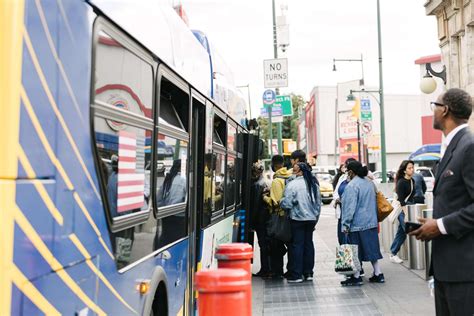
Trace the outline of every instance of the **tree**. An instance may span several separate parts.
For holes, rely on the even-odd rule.
[[[299,115],[299,109],[304,107],[306,103],[302,96],[291,93],[290,95],[292,100],[293,116],[284,117],[282,125],[282,139],[291,139],[297,141],[298,137]],[[257,121],[259,125],[260,131],[260,138],[265,140],[265,148],[264,154],[266,159],[268,152],[268,140],[269,134],[268,121],[268,117],[258,117]],[[277,138],[277,124],[272,124],[272,136],[274,139]]]

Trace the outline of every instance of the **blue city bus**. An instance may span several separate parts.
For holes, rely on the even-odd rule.
[[[0,219],[2,227],[0,231],[0,315],[106,315],[191,315],[195,313],[196,294],[193,290],[193,275],[196,270],[215,268],[214,251],[217,244],[246,239],[239,233],[247,229],[245,216],[249,195],[250,167],[257,154],[258,139],[242,125],[243,118],[232,115],[211,97],[209,55],[170,7],[153,1],[0,0],[1,35],[0,82]]]

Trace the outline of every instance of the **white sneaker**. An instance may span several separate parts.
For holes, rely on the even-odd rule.
[[[390,261],[393,263],[401,264],[404,261],[396,255],[390,255]]]

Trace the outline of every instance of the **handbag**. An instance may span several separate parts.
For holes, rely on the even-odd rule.
[[[376,192],[377,210],[377,214],[378,222],[382,222],[385,218],[391,214],[394,209],[393,207],[388,201],[385,197],[382,192],[378,191]]]
[[[267,234],[269,237],[277,239],[285,243],[291,242],[291,225],[289,219],[285,211],[284,215],[280,216],[280,212],[273,212],[268,223],[267,228]]]
[[[392,202],[392,204],[391,204],[394,210],[392,211],[388,217],[389,221],[392,223],[393,223],[397,220],[403,209],[400,202],[399,203],[398,198],[395,198]],[[410,193],[405,199],[405,203],[407,202],[413,191],[413,183],[414,182],[410,181],[411,185],[411,189]]]
[[[361,270],[361,266],[358,255],[358,245],[355,245],[347,243],[348,237],[346,237],[346,243],[339,246],[336,249],[335,272],[345,275],[351,275]]]

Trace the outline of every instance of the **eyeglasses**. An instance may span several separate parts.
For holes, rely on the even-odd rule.
[[[430,107],[433,112],[434,112],[436,106],[444,106],[449,107],[445,104],[444,104],[436,102],[430,102]]]

